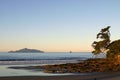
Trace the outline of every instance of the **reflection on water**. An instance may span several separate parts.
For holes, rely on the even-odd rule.
[[[55,75],[72,75],[68,73],[65,73],[65,74],[51,74],[51,73],[44,73],[42,71],[23,70],[21,69],[19,70],[19,69],[11,69],[7,67],[11,67],[11,66],[26,66],[26,65],[2,65],[2,66],[0,66],[0,77],[3,77],[3,76],[55,76]],[[34,65],[27,65],[27,66],[34,66]],[[36,66],[36,65],[35,66]]]

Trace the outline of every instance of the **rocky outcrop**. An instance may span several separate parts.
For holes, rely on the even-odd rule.
[[[49,65],[43,66],[44,70],[44,72],[51,73],[76,73],[91,72],[107,72],[116,71],[120,71],[120,64],[118,63],[114,63],[114,60],[108,59],[89,59],[82,62],[78,63],[61,64],[57,65]]]

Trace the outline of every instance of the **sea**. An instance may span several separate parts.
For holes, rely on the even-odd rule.
[[[12,69],[8,67],[21,66],[36,66],[40,65],[38,66],[45,65],[59,64],[72,63],[76,63],[82,60],[85,60],[89,58],[92,58],[93,54],[90,52],[71,52],[73,53],[67,52],[53,52],[37,53],[14,53],[0,52],[0,77],[9,76],[48,76],[63,75],[71,75],[71,73],[57,74],[48,73],[44,73],[41,71],[24,70]]]

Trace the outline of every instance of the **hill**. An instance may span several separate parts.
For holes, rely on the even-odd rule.
[[[43,53],[45,51],[38,50],[36,49],[32,49],[25,48],[18,50],[14,51],[10,51],[7,53]]]

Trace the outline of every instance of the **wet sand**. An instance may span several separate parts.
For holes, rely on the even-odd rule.
[[[101,80],[120,80],[120,76],[116,77],[103,79]]]
[[[58,76],[18,76],[14,77],[16,76],[10,77],[0,77],[0,80],[120,80],[120,72],[111,72],[113,73],[109,72],[111,73],[107,72],[105,73],[96,74],[82,75],[72,75]]]

